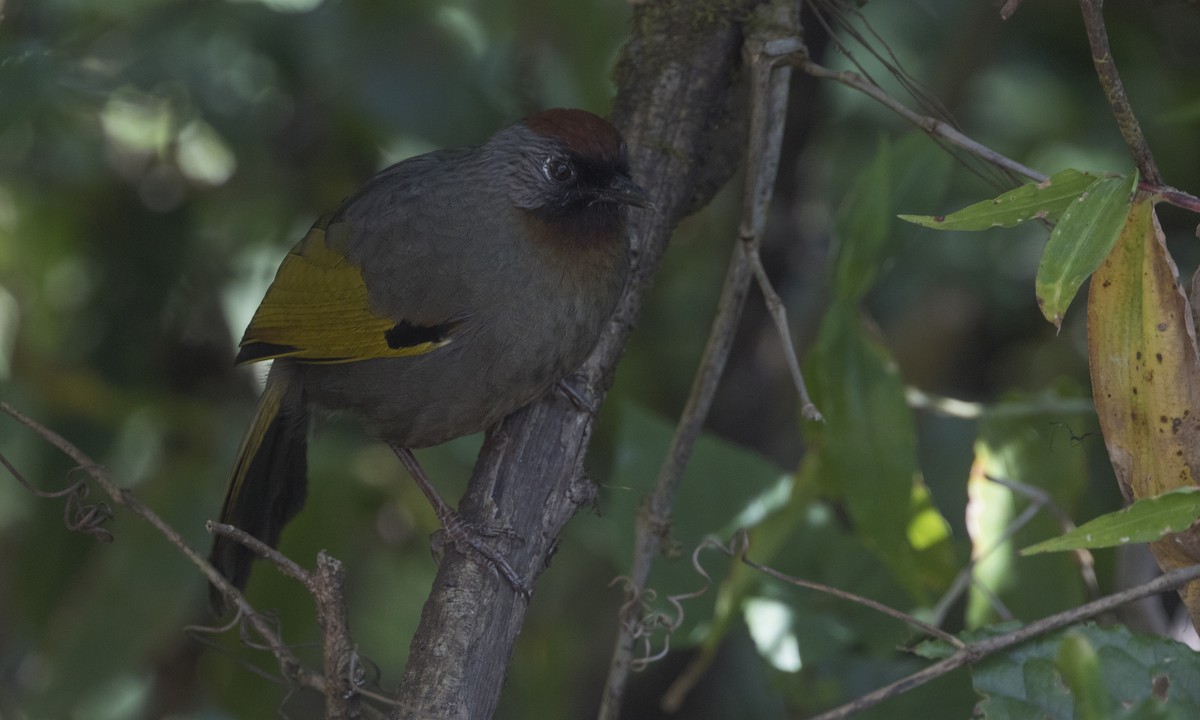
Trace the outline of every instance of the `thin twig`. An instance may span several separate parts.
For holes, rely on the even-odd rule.
[[[360,701],[364,695],[395,704],[386,698],[364,692],[362,687],[364,674],[350,633],[344,588],[345,572],[340,562],[322,550],[318,555],[316,572],[310,572],[274,548],[242,530],[230,525],[207,520],[206,529],[209,533],[226,537],[247,547],[260,557],[272,563],[282,573],[300,582],[313,597],[316,608],[316,617],[321,628],[325,677],[330,685],[327,692],[325,717],[329,720],[355,720],[361,716],[364,709]]]
[[[1155,185],[1141,181],[1138,189],[1155,196],[1169,204],[1194,212],[1200,213],[1200,198],[1169,186]]]
[[[55,491],[43,491],[27,480],[5,455],[0,454],[0,463],[17,481],[25,489],[36,497],[46,499],[67,498],[64,507],[64,525],[70,530],[90,535],[104,542],[112,542],[113,534],[103,525],[113,518],[112,509],[105,503],[92,504],[86,502],[91,490],[85,478],[73,482],[65,488]],[[72,473],[80,469],[76,468]]]
[[[728,547],[715,545],[731,556],[748,566],[778,580],[863,606],[903,622],[927,634],[960,649],[965,648],[965,644],[955,636],[915,617],[874,600],[824,584],[785,574],[770,567],[749,559],[748,554],[750,546],[748,531],[740,529],[734,535]]]
[[[803,50],[792,55],[790,59],[798,68],[815,77],[833,80],[859,91],[870,97],[904,118],[928,134],[939,138],[970,153],[995,166],[1038,182],[1045,181],[1047,175],[1015,161],[985,146],[962,133],[944,121],[915,112],[858,73],[851,71],[834,71],[815,62]]]
[[[1142,179],[1139,188],[1170,204],[1194,212],[1200,212],[1200,198],[1165,184],[1129,102],[1112,58],[1102,15],[1101,0],[1080,0],[1096,70],[1123,137],[1132,154]],[[889,94],[864,74],[852,71],[835,71],[812,60],[802,47],[793,53],[790,60],[797,67],[815,77],[833,80],[865,94],[907,120],[932,137],[939,138],[1000,168],[1039,182],[1048,178],[1045,174],[1017,162],[972,139],[945,121],[915,112]],[[1015,11],[1017,3],[1011,2],[1004,7]]]
[[[338,560],[322,550],[318,555],[311,589],[322,631],[324,674],[330,687],[326,695],[326,720],[356,720],[361,717],[362,705],[359,691],[363,681],[363,671],[350,633],[345,595],[345,570]]]
[[[1122,136],[1133,158],[1141,176],[1151,185],[1162,186],[1164,181],[1127,96],[1111,53],[1103,16],[1102,0],[1080,0],[1080,6],[1096,72]]]
[[[1094,60],[1123,135],[1133,154],[1142,178],[1138,188],[1169,204],[1200,214],[1200,198],[1165,184],[1130,106],[1109,51],[1099,0],[1080,0],[1085,3],[1084,16],[1088,24],[1089,41],[1093,42]],[[790,62],[812,76],[833,80],[867,95],[915,125],[930,136],[960,148],[1000,168],[1039,182],[1048,178],[1045,174],[1021,164],[973,140],[946,121],[915,112],[886,92],[866,74],[850,71],[836,71],[818,64],[809,57],[805,48],[801,46],[791,54]],[[1007,3],[1004,10],[1015,11],[1019,1]],[[1101,50],[1100,54],[1096,54],[1097,41]],[[1098,33],[1093,31],[1093,24],[1097,24]]]
[[[202,556],[189,546],[178,532],[128,490],[117,485],[103,469],[77,447],[58,434],[12,407],[6,402],[0,401],[0,410],[45,439],[70,458],[117,504],[129,510],[150,524],[193,563],[197,566],[209,581],[221,589],[227,599],[263,639],[278,662],[283,676],[296,684],[314,689],[323,694],[326,690],[326,683],[322,675],[306,667],[284,642],[266,617],[254,610],[240,593]]]
[[[916,103],[930,114],[939,117],[952,126],[958,125],[939,98],[924,88],[919,81],[908,72],[888,42],[874,27],[860,8],[843,0],[816,0],[810,7],[829,35],[829,39],[841,54],[848,59],[865,79],[873,85],[879,87],[864,65],[858,61],[853,52],[840,41],[839,36],[844,34],[859,44],[911,97]]]
[[[785,358],[800,400],[800,410],[803,417],[811,421],[820,421],[824,419],[811,399],[802,374],[791,333],[785,306],[769,279],[762,262],[759,244],[755,243],[748,248],[750,260],[758,286],[763,295],[769,313],[780,336],[780,340],[784,350]]]
[[[940,625],[951,607],[973,581],[975,568],[989,556],[1003,546],[1043,508],[1048,509],[1058,521],[1064,532],[1075,528],[1069,517],[1047,492],[1040,488],[1000,477],[985,474],[984,479],[1006,488],[1031,500],[1031,504],[1009,523],[999,537],[983,551],[974,555],[956,576],[950,587],[930,612],[934,623]],[[1089,551],[1076,551],[1076,558],[1080,566],[1081,574],[1089,595],[1093,599],[1099,596],[1099,586],[1094,570],[1094,561]],[[985,585],[975,584],[976,589],[986,594],[1002,618],[1008,619],[1008,612]]]
[[[981,552],[974,554],[956,576],[949,589],[935,606],[931,613],[934,623],[940,625],[959,596],[972,584],[975,568],[993,553],[1002,547],[1022,528],[1036,516],[1040,509],[1038,504],[1032,503],[1007,525],[998,538]],[[985,591],[997,611],[1003,619],[1009,619],[1007,610],[982,584],[976,587]],[[972,475],[976,472],[973,468]]]
[[[311,592],[314,587],[314,580],[311,573],[279,551],[246,532],[234,526],[209,520],[205,524],[206,531],[211,534],[226,537],[246,547],[252,551],[259,557],[275,565],[279,571],[301,583]]]
[[[1057,522],[1061,533],[1066,533],[1076,529],[1076,525],[1067,512],[1060,506],[1049,492],[1042,488],[1006,478],[987,475],[987,479],[1027,498],[1040,507],[1047,509]],[[1079,565],[1081,577],[1091,599],[1097,599],[1100,595],[1099,583],[1095,573],[1095,560],[1089,549],[1083,548],[1072,551]]]
[[[687,697],[704,676],[711,665],[713,657],[712,645],[704,644],[693,656],[687,667],[674,680],[663,695],[659,706],[668,714],[677,714]],[[738,548],[748,544],[748,533],[744,530],[739,530],[727,546],[715,537],[709,537],[696,546],[692,554],[692,567],[705,581],[699,589],[688,593],[669,596],[668,600],[677,610],[678,621],[681,625],[684,615],[682,601],[704,596],[714,584],[712,578],[700,561],[700,555],[705,549],[715,548],[732,557],[738,557]]]
[[[754,272],[747,249],[759,243],[775,181],[787,103],[790,68],[776,64],[778,56],[768,53],[775,49],[794,51],[795,43],[778,43],[796,38],[796,3],[778,2],[765,12],[774,11],[775,16],[763,15],[765,29],[747,40],[746,49],[751,65],[752,101],[745,196],[740,239],[736,242],[708,340],[686,404],[657,477],[654,490],[641,507],[635,529],[635,547],[629,579],[630,592],[633,598],[641,598],[654,560],[667,537],[675,493],[709,411],[733,343],[734,335]],[[637,643],[633,631],[640,619],[622,616],[598,715],[599,720],[617,720]],[[626,603],[625,608],[640,608],[640,603]]]
[[[701,432],[731,348],[738,321],[753,275],[744,252],[744,244],[739,241],[736,245],[727,272],[716,316],[687,401],[658,475],[651,495],[643,501],[636,520],[634,554],[629,577],[633,595],[638,596],[645,587],[654,559],[668,538],[674,496],[695,443]],[[616,644],[611,661],[599,715],[600,720],[616,720],[632,660],[635,639],[628,629],[633,618],[621,618]]]
[[[937,118],[953,128],[958,129],[957,123],[941,102],[925,90],[904,68],[887,43],[872,26],[861,11],[842,0],[817,0],[808,5],[814,16],[829,36],[829,43],[853,65],[864,82],[876,87],[880,87],[869,71],[838,38],[843,34],[855,40],[893,77],[927,115]],[[988,173],[984,170],[995,170],[992,166],[982,167],[967,161],[964,155],[937,134],[929,134],[930,139],[958,161],[966,170],[986,183],[998,186],[1013,183],[1012,172]],[[876,43],[886,48],[886,55],[876,48]],[[866,28],[866,34],[859,30],[859,25]],[[1000,179],[994,175],[1006,175]]]
[[[344,575],[340,563],[322,552],[318,557],[317,573],[311,573],[281,553],[236,527],[210,521],[205,524],[209,533],[227,537],[246,546],[304,585],[314,597],[317,607],[317,618],[322,628],[327,671],[337,671],[331,686],[327,685],[326,677],[307,668],[283,641],[277,628],[269,617],[257,612],[221,574],[183,540],[181,535],[129,491],[116,485],[105,471],[68,440],[1,401],[0,409],[48,441],[73,460],[114,501],[148,522],[200,569],[210,582],[219,588],[237,612],[228,627],[239,626],[245,645],[270,651],[278,661],[282,674],[289,682],[314,689],[326,696],[326,717],[338,720],[354,720],[362,715],[360,694],[387,702],[393,701],[361,689],[362,675],[349,633],[344,595]],[[33,488],[6,459],[0,456],[0,462],[23,484],[41,497],[68,496],[68,508],[87,497],[87,485],[83,480],[60,492],[48,493]],[[254,641],[245,631],[248,623],[265,642],[265,646]],[[378,712],[368,708],[371,717],[379,717]],[[85,531],[95,534],[96,530],[85,527]],[[209,630],[193,627],[192,631]]]
[[[1200,212],[1200,198],[1165,184],[1133,113],[1112,60],[1104,27],[1100,0],[1080,0],[1097,71],[1123,135],[1132,153],[1142,178],[1139,188],[1172,205],[1195,212]],[[1013,160],[968,137],[947,121],[915,112],[885,91],[860,67],[860,72],[832,70],[817,63],[809,57],[806,49],[802,45],[790,54],[789,62],[814,77],[833,80],[865,94],[907,120],[935,139],[940,139],[1000,168],[1039,182],[1046,179],[1046,175]],[[1004,9],[1014,11],[1018,2],[1009,2]],[[918,100],[924,102],[924,94],[915,94]],[[904,85],[911,90],[910,83]]]
[[[1029,624],[1014,631],[975,642],[957,651],[951,656],[891,684],[809,720],[841,720],[945,675],[963,666],[976,663],[984,658],[1034,638],[1113,610],[1118,607],[1147,597],[1178,588],[1200,577],[1200,564],[1168,572],[1145,584],[1116,593]]]
[[[672,595],[665,598],[674,611],[674,615],[649,609],[656,595],[655,590],[644,590],[637,594],[626,576],[613,581],[624,581],[626,593],[632,597],[621,610],[621,616],[630,624],[628,631],[637,639],[642,641],[644,652],[641,656],[632,659],[631,668],[637,672],[665,657],[669,651],[671,634],[683,624],[686,615],[683,602],[705,596],[714,584],[711,576],[700,561],[699,556],[706,548],[715,547],[730,555],[729,550],[716,538],[708,537],[692,551],[691,560],[693,568],[704,580],[702,586],[689,592]],[[672,685],[664,696],[661,705],[669,713],[677,712],[680,703],[691,687],[690,678],[698,678],[707,663],[694,661],[689,667]],[[663,636],[662,647],[657,651],[653,651],[652,636],[660,630]]]

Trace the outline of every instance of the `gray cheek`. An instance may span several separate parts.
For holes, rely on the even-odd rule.
[[[522,157],[505,165],[501,175],[508,197],[514,206],[527,210],[534,210],[546,204],[546,182],[539,163],[530,157]]]

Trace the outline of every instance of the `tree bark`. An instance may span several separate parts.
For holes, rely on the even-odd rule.
[[[756,0],[728,0],[703,3],[648,2],[635,5],[632,36],[621,53],[615,75],[619,87],[612,118],[629,145],[633,177],[649,191],[657,207],[652,211],[632,211],[629,226],[633,264],[629,284],[595,351],[571,382],[595,408],[610,385],[615,366],[675,226],[681,218],[706,204],[735,171],[744,146],[746,118],[745,87],[741,80],[743,27]],[[595,488],[582,469],[594,417],[555,393],[509,416],[487,437],[459,512],[468,523],[509,529],[520,539],[499,537],[511,566],[532,587],[554,553],[563,527],[579,508],[594,501]],[[528,602],[486,564],[447,548],[412,644],[410,658],[398,696],[398,718],[479,719],[493,716],[515,642],[524,621]]]

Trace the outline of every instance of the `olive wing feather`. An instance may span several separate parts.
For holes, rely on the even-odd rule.
[[[312,363],[343,363],[379,358],[414,356],[429,352],[450,342],[454,322],[429,326],[412,324],[379,315],[371,309],[367,287],[359,268],[341,253],[336,237],[346,229],[326,216],[318,221],[282,262],[272,283],[243,336],[236,362],[240,364],[278,358],[289,358]]]

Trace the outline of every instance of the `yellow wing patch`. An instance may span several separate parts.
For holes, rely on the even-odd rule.
[[[291,358],[316,363],[339,363],[378,358],[420,355],[450,342],[450,337],[434,330],[418,334],[420,342],[397,342],[397,337],[413,337],[414,333],[397,333],[398,321],[377,315],[370,309],[367,289],[358,267],[328,245],[326,238],[329,217],[322,217],[281,263],[274,280],[244,334],[237,359],[238,364],[277,358]]]

